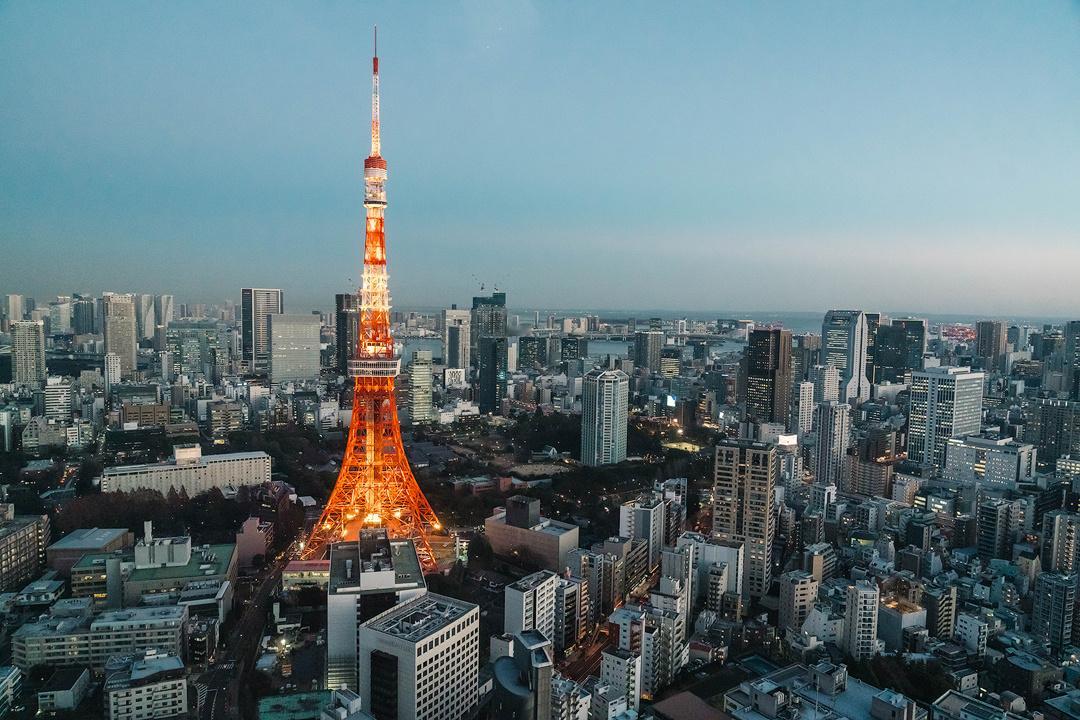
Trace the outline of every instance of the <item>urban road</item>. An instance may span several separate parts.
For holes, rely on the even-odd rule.
[[[199,683],[206,688],[205,695],[200,693],[201,705],[199,715],[200,720],[233,720],[242,716],[239,698],[240,683],[250,671],[255,660],[266,622],[271,598],[280,581],[282,571],[289,560],[290,552],[278,558],[263,578],[248,602],[226,641],[224,650],[201,677]]]

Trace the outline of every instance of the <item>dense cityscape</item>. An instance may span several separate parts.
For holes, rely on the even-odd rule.
[[[209,301],[119,278],[108,291],[67,288],[32,295],[17,269],[0,270],[0,718],[392,720],[1071,720],[1080,711],[1080,319],[989,313],[979,317],[856,309],[728,313],[526,307],[514,302],[514,286],[479,281],[472,299],[447,297],[442,307],[392,307],[395,223],[380,112],[380,57],[372,60],[370,153],[362,163],[364,230],[355,255],[360,281],[311,308],[277,287],[236,287],[233,298]]]

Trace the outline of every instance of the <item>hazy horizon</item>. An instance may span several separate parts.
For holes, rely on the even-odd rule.
[[[393,299],[397,308],[467,305],[482,283],[503,287],[516,307],[620,308],[762,307],[753,314],[813,312],[822,307],[918,307],[911,314],[1054,319],[1080,315],[1080,202],[1080,4],[1061,1],[1034,4],[983,3],[680,5],[677,14],[649,4],[549,4],[520,1],[390,5],[331,2],[299,5],[265,4],[3,3],[0,10],[0,243],[4,248],[0,292],[46,297],[65,288],[171,293],[180,301],[238,300],[240,286],[282,287],[291,308],[327,308],[359,279],[362,218],[361,166],[368,149],[371,26],[379,24],[384,154],[389,164],[387,231]]]

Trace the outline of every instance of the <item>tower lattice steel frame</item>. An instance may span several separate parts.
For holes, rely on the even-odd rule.
[[[395,380],[400,368],[400,358],[396,355],[390,327],[390,302],[384,230],[387,164],[381,156],[379,113],[379,63],[376,46],[373,63],[371,154],[364,162],[366,231],[362,279],[357,358],[349,363],[349,375],[354,378],[353,410],[346,449],[336,484],[319,521],[302,550],[303,559],[321,558],[330,543],[355,538],[361,527],[385,527],[390,537],[412,538],[425,570],[437,567],[429,536],[442,529],[436,515],[415,480],[403,448],[395,395]]]

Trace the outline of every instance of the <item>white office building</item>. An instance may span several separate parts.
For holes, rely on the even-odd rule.
[[[984,373],[971,371],[969,367],[952,367],[944,366],[913,372],[910,396],[908,447],[908,459],[921,464],[940,468],[946,465],[946,450],[950,439],[979,434],[981,428]]]
[[[408,420],[411,424],[417,424],[433,422],[436,418],[436,412],[433,401],[433,362],[431,350],[416,350],[413,354],[408,370],[408,381],[406,397]]]
[[[276,384],[288,382],[304,382],[317,380],[320,373],[321,324],[319,316],[314,314],[269,314],[267,318],[269,339],[269,369],[271,383]]]
[[[160,463],[111,467],[104,470],[101,485],[102,492],[129,492],[141,489],[155,490],[165,495],[171,489],[183,489],[189,497],[217,488],[259,485],[270,481],[271,471],[271,457],[262,451],[233,453],[203,456],[199,445],[195,444],[174,445],[174,458]]]
[[[363,529],[356,541],[331,544],[330,565],[327,595],[327,687],[357,687],[358,660],[361,653],[357,638],[359,625],[401,602],[406,602],[426,593],[426,584],[413,541],[406,539],[389,540],[383,529]]]
[[[1014,490],[1018,484],[1032,481],[1036,473],[1036,448],[1030,444],[1018,442],[1011,438],[987,438],[979,436],[969,436],[961,438],[949,438],[946,445],[944,477],[953,482],[978,484]]]
[[[593,466],[623,462],[626,456],[629,378],[621,369],[594,369],[584,376],[582,390],[582,434],[581,455],[583,464]]]
[[[375,717],[402,720],[452,720],[469,716],[478,703],[479,641],[479,606],[431,592],[396,606],[361,625],[356,639],[360,648],[357,692],[363,700],[363,707]]]

